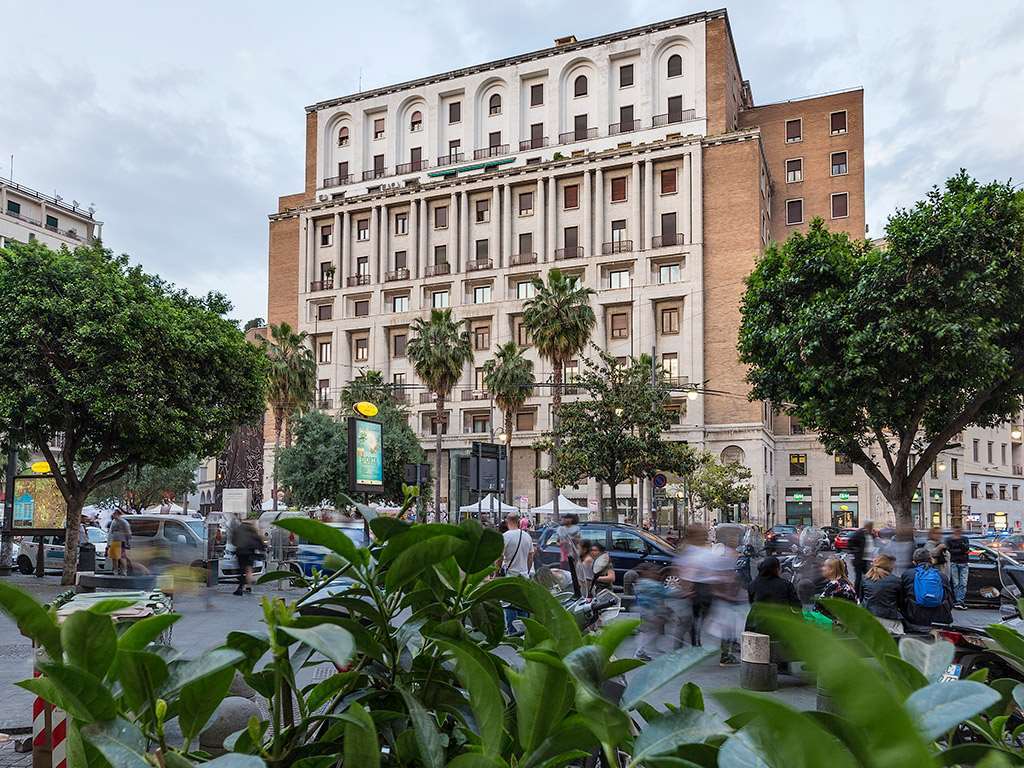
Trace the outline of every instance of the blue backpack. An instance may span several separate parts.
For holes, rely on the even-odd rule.
[[[933,608],[941,605],[943,596],[943,587],[940,572],[932,567],[921,565],[915,569],[914,582],[914,600],[921,607]]]

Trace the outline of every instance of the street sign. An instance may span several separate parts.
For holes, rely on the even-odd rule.
[[[662,473],[656,473],[653,478],[653,483],[654,487],[659,489],[664,488],[667,484],[667,477]]]

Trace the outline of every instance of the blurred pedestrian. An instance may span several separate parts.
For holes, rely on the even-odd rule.
[[[914,568],[905,570],[901,575],[901,611],[908,623],[920,627],[927,627],[937,623],[948,624],[952,622],[952,610],[954,603],[953,590],[949,578],[933,565],[930,553],[922,546],[913,552]]]
[[[251,583],[253,568],[257,554],[262,548],[263,542],[252,523],[248,521],[239,521],[231,530],[230,542],[234,548],[239,570],[238,585],[233,594],[242,595],[251,591]]]
[[[527,515],[523,515],[520,519],[519,526],[520,530],[524,531],[529,532],[531,528],[531,521]]]
[[[940,529],[936,526],[932,526],[929,530],[927,539],[923,545],[930,555],[933,563],[940,571],[948,577],[949,575],[949,570],[947,566],[948,555],[946,545],[942,539]]]
[[[944,540],[949,557],[949,574],[954,592],[955,608],[966,609],[966,595],[969,571],[969,554],[970,548],[969,541],[964,537],[961,525],[954,525],[951,536]]]
[[[590,589],[591,596],[601,589],[612,589],[615,582],[615,574],[611,558],[604,545],[598,542],[592,542],[590,551],[593,579]]]
[[[854,581],[853,585],[855,594],[858,598],[862,595],[863,579],[867,564],[866,560],[873,537],[873,521],[867,521],[851,535],[847,545],[847,549],[851,558],[854,572]]]
[[[556,529],[556,540],[560,553],[560,562],[567,567],[572,577],[574,593],[577,597],[586,594],[579,577],[580,547],[580,531],[578,515],[568,513],[561,516],[561,523]]]
[[[694,646],[701,646],[701,627],[712,602],[712,585],[708,576],[712,571],[709,561],[712,556],[708,540],[708,532],[700,523],[692,523],[686,526],[683,543],[676,558],[675,564],[680,581],[681,598],[689,602],[689,612],[692,617],[690,625],[690,643]]]
[[[818,598],[831,598],[847,600],[856,604],[859,600],[853,583],[849,580],[847,567],[845,561],[839,558],[828,558],[822,566],[822,575],[827,581]]]
[[[110,559],[113,571],[117,575],[128,575],[129,571],[128,551],[132,534],[130,523],[124,517],[124,510],[119,507],[113,513],[108,533],[108,558]]]
[[[503,536],[504,543],[502,557],[499,564],[501,575],[522,578],[529,578],[533,563],[534,554],[533,547],[533,540],[527,532],[519,528],[519,514],[514,512],[507,515],[505,520],[506,530]],[[528,616],[528,613],[512,605],[507,605],[504,609],[507,635],[512,636],[520,634],[513,624],[516,619]]]
[[[752,607],[746,622],[746,629],[755,632],[761,632],[757,624],[758,604],[774,604],[788,606],[795,611],[800,611],[802,607],[801,602],[792,583],[780,576],[780,560],[774,556],[770,556],[763,559],[758,567],[758,575],[749,586],[748,595]]]
[[[900,578],[892,573],[896,561],[888,554],[879,554],[873,560],[864,578],[862,598],[864,606],[882,625],[890,634],[904,634],[903,619],[899,608],[902,587]]]
[[[636,657],[647,661],[651,660],[651,652],[657,653],[671,616],[668,606],[669,590],[660,578],[658,566],[650,562],[643,562],[637,568],[638,578],[634,585],[635,602],[641,617],[638,646],[635,653]]]

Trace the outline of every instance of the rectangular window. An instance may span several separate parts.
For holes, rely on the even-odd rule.
[[[478,392],[486,392],[487,390],[485,382],[486,375],[484,367],[479,367],[474,369],[474,374],[473,381],[474,385],[473,389]]]
[[[486,285],[484,286],[478,286],[473,288],[473,304],[482,304],[491,302],[492,289],[490,285]]]
[[[972,453],[974,462],[979,462],[979,440],[975,439],[972,446],[973,450]]]
[[[317,358],[319,363],[323,364],[327,364],[331,362],[332,345],[331,341],[322,341],[318,343],[318,351]]]
[[[979,483],[971,483],[971,498],[976,499],[980,498],[979,493],[980,488]]]
[[[565,249],[574,249],[578,247],[578,227],[564,227],[564,236],[563,241]]]
[[[16,215],[20,215],[21,211],[21,207],[20,203],[12,200],[8,200],[6,208],[8,213],[11,213]]]
[[[664,375],[669,379],[674,380],[679,378],[678,353],[664,353],[661,357],[661,365]]]
[[[579,360],[570,360],[565,364],[564,373],[564,383],[569,384],[575,382],[579,376]]]
[[[659,284],[665,284],[677,282],[680,280],[680,265],[677,263],[673,264],[664,264],[659,266]]]
[[[449,294],[447,290],[442,291],[437,291],[432,293],[431,297],[432,301],[431,302],[432,308],[447,308],[449,305]]]
[[[787,183],[794,183],[802,181],[802,158],[797,158],[793,159],[789,159],[785,161],[786,179]]]
[[[475,213],[475,219],[476,223],[485,223],[489,221],[489,199],[482,199],[476,200],[474,205]]]
[[[397,295],[392,297],[392,311],[397,313],[409,311],[410,303],[410,297],[407,295]]]
[[[357,221],[357,241],[369,241],[369,219],[362,219]]]
[[[535,295],[535,289],[532,281],[521,281],[516,284],[516,295],[517,299],[523,300],[531,298]]]
[[[455,158],[458,154],[461,147],[461,139],[453,139],[448,142],[449,152],[449,157]]]
[[[530,107],[543,105],[544,101],[544,87],[542,83],[538,84],[534,84],[530,86]]]
[[[407,334],[403,333],[396,333],[392,335],[392,343],[393,357],[399,358],[403,358],[406,356]]]
[[[45,224],[46,228],[53,230],[58,229],[58,221],[57,217],[47,214],[45,220]]]
[[[378,178],[386,174],[384,154],[380,154],[373,157],[373,163],[374,177]]]
[[[533,234],[529,232],[525,233],[520,233],[518,236],[518,254],[528,254],[533,253]]]
[[[410,149],[410,163],[414,169],[423,169],[418,167],[418,165],[422,160],[422,147],[415,147]],[[412,130],[418,130],[416,127]]]
[[[489,241],[486,239],[480,239],[475,242],[475,250],[476,260],[479,262],[485,261],[488,257],[488,251]]]
[[[502,144],[501,139],[501,134],[500,130],[495,132],[489,132],[489,142],[488,146],[491,148],[499,147]]]
[[[455,124],[461,122],[461,102],[459,101],[449,102],[448,119],[449,124]]]
[[[1012,488],[1012,500],[1019,501],[1019,486],[1015,485]]]
[[[1006,466],[1007,462],[1007,446],[1005,443],[1001,445],[1001,464]]]
[[[516,415],[516,422],[515,427],[516,431],[523,432],[533,431],[535,428],[535,411],[519,411]]]
[[[338,175],[343,181],[349,174],[349,165],[348,161],[338,162]]]
[[[629,287],[630,281],[630,272],[627,270],[616,270],[609,273],[609,288],[613,289]]]
[[[845,134],[847,131],[847,112],[844,110],[831,113],[830,116],[830,131],[831,135]]]
[[[320,228],[320,245],[323,247],[330,246],[332,241],[333,225],[327,225]]]
[[[588,126],[588,115],[586,114],[574,116],[574,131],[576,140],[582,140],[587,138]]]
[[[319,379],[317,383],[317,399],[318,403],[325,404],[329,403],[330,397],[330,383],[329,379]]]
[[[354,302],[354,314],[358,317],[365,317],[369,315],[369,300],[359,300]]]
[[[563,189],[563,206],[565,210],[579,208],[579,185],[566,185]]]
[[[662,169],[660,174],[661,190],[661,194],[673,194],[677,192],[677,170],[674,168]]]
[[[786,200],[786,221],[787,225],[795,225],[803,223],[803,199]]]
[[[473,336],[474,340],[474,349],[477,351],[487,351],[490,347],[490,328],[489,324],[483,324],[475,327]]]
[[[518,198],[519,202],[519,215],[529,215],[533,213],[533,193],[531,192],[520,193]]]
[[[789,456],[789,474],[792,476],[806,476],[807,472],[807,455],[803,453],[791,453]]]
[[[682,122],[682,96],[673,96],[668,98],[667,113],[668,111],[668,122],[671,123]]]
[[[317,306],[317,319],[322,321],[325,320],[329,320],[333,319],[333,304],[322,304]]]
[[[952,457],[951,462],[951,478],[955,480],[959,478],[959,474],[958,459]]]
[[[785,122],[785,139],[786,143],[794,143],[802,140],[802,123],[801,119],[792,119]]]
[[[544,137],[544,128],[543,123],[536,123],[530,125],[530,132],[531,148],[538,148],[542,146]]]
[[[369,339],[366,337],[359,337],[354,340],[354,360],[358,362],[363,362],[368,361],[369,355]]]
[[[439,206],[434,209],[434,229],[448,229],[448,206]]]
[[[831,153],[831,175],[833,176],[846,175],[848,172],[847,151],[842,151]]]
[[[676,238],[676,214],[673,212],[662,214],[660,219],[661,227],[661,233],[664,245],[680,243],[682,242]]]
[[[472,415],[471,428],[473,434],[484,434],[490,432],[490,417],[487,415]]]
[[[406,385],[406,374],[403,372],[392,374],[392,386],[395,391],[395,394],[404,398],[404,393],[403,391]]]
[[[626,228],[626,220],[612,220],[612,243],[621,243],[625,240]]]
[[[396,270],[402,270],[408,267],[407,251],[401,250],[394,253],[394,266]]]
[[[399,213],[395,215],[394,226],[394,231],[396,235],[404,235],[408,233],[408,213]]]
[[[660,313],[661,331],[662,335],[674,335],[679,333],[679,308],[671,307],[673,308],[663,308]]]
[[[635,123],[634,118],[634,110],[633,105],[620,106],[619,123],[619,132],[625,132],[632,131]]]
[[[516,321],[515,330],[516,328],[516,339],[519,346],[524,347],[529,347],[532,343],[532,341],[527,327],[521,319]]]
[[[620,66],[619,71],[619,87],[622,88],[632,86],[634,82],[634,67],[632,63]]]
[[[1007,489],[1005,485],[999,485],[999,500],[1007,500]]]
[[[992,466],[993,462],[993,454],[994,444],[991,440],[987,444],[987,464]]]
[[[623,339],[628,338],[629,334],[628,325],[628,315],[624,313],[611,314],[611,338],[616,339]]]
[[[831,215],[833,219],[840,218],[844,218],[849,215],[848,206],[848,193],[835,193],[831,195]]]
[[[612,178],[611,181],[611,202],[622,202],[627,200],[627,178],[623,175],[622,177]]]
[[[384,118],[378,118],[374,120],[374,139],[380,139],[384,137],[385,129],[385,122]]]
[[[438,245],[434,247],[434,266],[447,265],[447,245]]]
[[[835,475],[853,475],[853,465],[848,456],[844,454],[834,454]]]

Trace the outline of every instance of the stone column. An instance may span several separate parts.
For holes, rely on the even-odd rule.
[[[653,181],[653,162],[650,160],[646,160],[644,170],[644,196],[643,200],[644,218],[644,237],[646,242],[650,244],[654,235],[654,221],[653,192],[654,188]]]
[[[538,178],[535,194],[534,207],[537,222],[534,234],[534,248],[538,255],[538,263],[543,263],[549,260],[549,251],[546,245],[545,239],[546,235],[546,205],[545,188],[543,179]]]
[[[380,250],[380,264],[375,282],[380,283],[384,283],[384,273],[388,271],[392,268],[391,248],[391,228],[388,205],[382,204],[380,208],[381,209],[380,220],[381,225]]]
[[[589,169],[584,171],[582,190],[582,201],[581,208],[583,216],[582,242],[585,257],[592,257],[598,253],[599,247],[595,250],[593,243],[593,213],[591,173]]]
[[[499,253],[499,257],[496,263],[499,267],[503,267],[507,268],[510,264],[510,260],[513,246],[512,235],[512,211],[513,199],[512,188],[510,184],[503,185],[502,202],[502,243]]]
[[[413,200],[410,204],[408,216],[409,218],[407,268],[410,276],[415,277],[417,273],[417,269],[419,246],[419,201]]]
[[[381,223],[381,210],[380,206],[374,206],[372,209],[371,233],[372,243],[370,263],[373,276],[371,280],[381,280],[380,269],[380,263]]]
[[[603,170],[598,167],[595,171],[594,202],[594,210],[595,254],[600,254],[606,237],[610,240],[611,238],[605,233],[604,212],[605,200]]]
[[[419,236],[420,240],[419,253],[419,258],[416,267],[417,271],[415,275],[417,279],[422,279],[424,275],[425,265],[431,262],[430,243],[430,232],[432,225],[430,218],[430,210],[427,198],[420,201],[420,223]]]
[[[559,244],[557,220],[557,206],[558,190],[556,178],[553,176],[548,179],[547,201],[547,240],[548,256],[550,260],[555,261],[555,251],[560,247]]]
[[[639,162],[634,162],[632,168],[632,177],[628,193],[631,199],[632,219],[629,225],[629,231],[636,247],[646,250],[651,245],[649,240],[645,241],[642,229],[641,204],[641,187],[640,166]]]
[[[317,264],[315,243],[316,227],[313,219],[308,216],[305,220],[305,235],[306,249],[304,261],[306,265],[306,278],[304,288],[305,291],[309,292],[309,283],[313,280],[319,280],[319,272],[317,268]]]
[[[488,256],[494,265],[500,266],[500,223],[501,209],[500,205],[501,199],[504,193],[505,185],[495,184],[492,190],[490,218],[490,231],[488,249]]]
[[[459,231],[459,250],[458,257],[452,271],[459,273],[465,270],[466,265],[470,258],[469,231],[469,196],[467,190],[462,190],[460,197],[458,233]]]
[[[339,286],[344,286],[348,276],[353,273],[354,269],[351,263],[351,252],[352,246],[351,229],[352,223],[350,210],[345,209],[341,216],[341,228],[339,232],[340,252],[340,264],[339,268],[340,274]]]
[[[592,341],[603,351],[607,351],[607,337],[605,311],[603,306],[595,298],[594,303],[594,309],[596,321],[595,327],[592,336]]]
[[[448,215],[448,239],[447,258],[453,272],[456,271],[459,241],[459,233],[458,198],[456,192],[452,192],[450,196]]]
[[[339,212],[334,214],[334,222],[333,226],[334,236],[334,259],[336,272],[335,287],[340,287],[343,282],[345,274],[345,268],[343,260],[343,245],[342,214]]]

